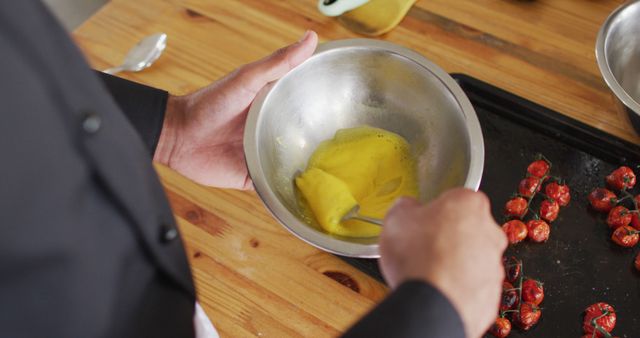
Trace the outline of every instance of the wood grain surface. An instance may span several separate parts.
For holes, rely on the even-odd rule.
[[[257,336],[264,337],[309,336],[316,337],[337,336],[385,295],[387,288],[335,257],[311,247],[287,232],[273,219],[254,193],[214,189],[200,186],[165,167],[157,166],[185,240],[200,300],[222,336]],[[600,0],[546,0],[542,1],[490,0],[419,0],[398,27],[380,38],[415,49],[448,71],[468,74],[635,143],[640,140],[623,116],[616,113],[612,99],[597,69],[594,52],[597,31],[609,13],[624,1]],[[315,0],[112,0],[74,32],[73,36],[93,67],[100,69],[118,64],[131,46],[144,36],[160,31],[168,34],[168,48],[156,64],[143,72],[121,76],[180,94],[186,93],[205,85],[238,67],[296,40],[307,29],[316,30],[322,41],[358,37],[341,26],[333,19],[319,15]]]

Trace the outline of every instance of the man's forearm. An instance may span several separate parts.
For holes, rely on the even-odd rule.
[[[109,92],[138,133],[149,150],[152,155],[155,152],[163,125],[169,95],[166,91],[144,85],[131,81],[96,71],[97,76],[99,76]]]
[[[154,162],[170,165],[169,161],[180,140],[179,137],[178,129],[182,127],[186,121],[185,118],[185,113],[187,110],[186,101],[184,97],[169,95],[167,101],[162,128],[153,157]]]
[[[431,337],[464,338],[465,334],[462,320],[453,306],[443,294],[432,286],[422,281],[415,280],[403,283],[380,304],[350,329],[343,337],[347,338],[364,337],[396,337],[400,338],[419,337]]]

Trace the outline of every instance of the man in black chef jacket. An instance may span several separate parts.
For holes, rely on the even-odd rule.
[[[157,89],[91,71],[70,39],[39,1],[5,1],[0,4],[0,136],[0,210],[2,214],[0,241],[0,337],[194,337],[195,291],[176,223],[150,161],[151,157],[199,183],[218,187],[244,189],[251,187],[242,152],[242,135],[247,109],[256,94],[266,83],[278,79],[313,53],[318,36],[308,31],[300,41],[262,60],[246,65],[224,78],[190,95],[176,97]],[[499,261],[507,241],[490,216],[488,200],[483,194],[457,189],[424,206],[412,200],[402,200],[389,212],[381,238],[381,269],[394,292],[345,334],[354,337],[479,337],[495,318],[503,273]]]

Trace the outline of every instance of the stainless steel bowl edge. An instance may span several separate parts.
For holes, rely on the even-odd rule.
[[[611,67],[612,60],[609,54],[609,47],[612,31],[622,30],[626,30],[628,38],[635,38],[640,47],[640,30],[637,29],[640,17],[635,17],[635,23],[633,19],[625,21],[623,16],[627,13],[632,12],[640,13],[640,0],[630,1],[620,6],[611,13],[605,21],[598,32],[595,51],[597,63],[602,76],[608,86],[616,98],[618,108],[629,114],[631,119],[640,117],[640,102],[636,101],[623,87],[615,75]],[[625,69],[625,71],[635,75],[638,82],[640,83],[640,55],[635,55],[636,61],[636,66],[631,69]],[[635,26],[636,31],[632,31]]]

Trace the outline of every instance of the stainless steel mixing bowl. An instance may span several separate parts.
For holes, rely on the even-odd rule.
[[[640,133],[640,1],[631,1],[616,9],[606,20],[599,32],[596,44],[596,55],[598,66],[605,81],[615,96],[618,109],[627,114],[636,130]]]
[[[308,159],[319,143],[333,137],[338,129],[367,125],[392,131],[404,137],[411,146],[418,163],[420,200],[425,201],[433,198],[445,190],[457,186],[477,189],[481,179],[484,157],[484,147],[480,126],[475,112],[468,99],[456,82],[444,71],[414,51],[383,41],[363,39],[332,41],[320,45],[314,55],[281,79],[261,91],[250,109],[245,129],[244,149],[248,167],[257,192],[267,207],[284,226],[301,239],[317,247],[336,254],[357,257],[379,257],[378,238],[348,238],[331,235],[325,232],[313,221],[306,222],[299,205],[293,179],[297,170],[304,170]]]

